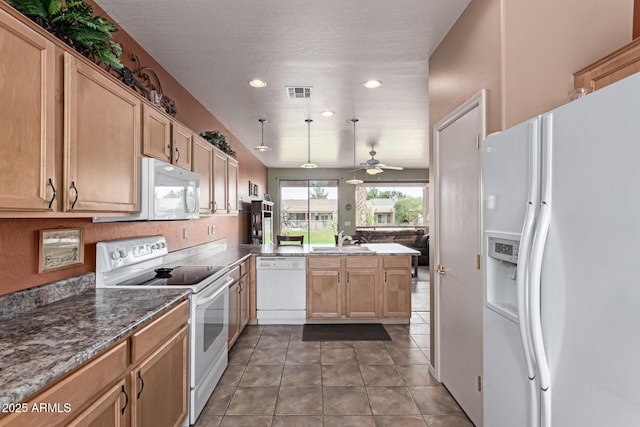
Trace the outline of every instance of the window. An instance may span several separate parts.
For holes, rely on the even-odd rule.
[[[422,227],[427,225],[429,185],[428,183],[405,183],[401,184],[391,183],[366,183],[356,186],[356,226],[360,228],[369,227]]]
[[[305,235],[305,243],[335,243],[334,236],[337,232],[338,216],[338,180],[280,180],[280,235]]]

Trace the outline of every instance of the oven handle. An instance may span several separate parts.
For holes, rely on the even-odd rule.
[[[228,277],[226,282],[224,286],[223,286],[217,291],[214,294],[203,299],[197,298],[196,299],[197,302],[196,307],[206,304],[211,301],[218,297],[218,296],[226,290],[228,290],[228,286],[234,281],[234,279],[230,277]]]

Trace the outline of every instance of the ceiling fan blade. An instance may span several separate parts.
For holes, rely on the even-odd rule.
[[[397,166],[377,165],[382,169],[395,170],[402,170],[405,168]]]

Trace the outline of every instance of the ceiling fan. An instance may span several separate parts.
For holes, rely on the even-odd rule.
[[[375,158],[376,153],[377,154],[372,145],[372,149],[369,153],[371,157],[365,162],[361,163],[359,168],[357,170],[365,169],[367,173],[373,175],[381,173],[386,169],[389,170],[403,170],[403,167],[385,165]]]

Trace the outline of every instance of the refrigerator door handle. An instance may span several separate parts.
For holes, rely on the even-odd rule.
[[[551,423],[550,408],[550,370],[544,347],[541,322],[541,275],[544,252],[552,214],[552,131],[552,113],[542,117],[542,149],[541,202],[540,213],[533,242],[529,275],[529,281],[530,323],[533,348],[537,364],[539,386],[542,391],[541,396],[542,401],[540,407],[541,427],[550,427]]]

